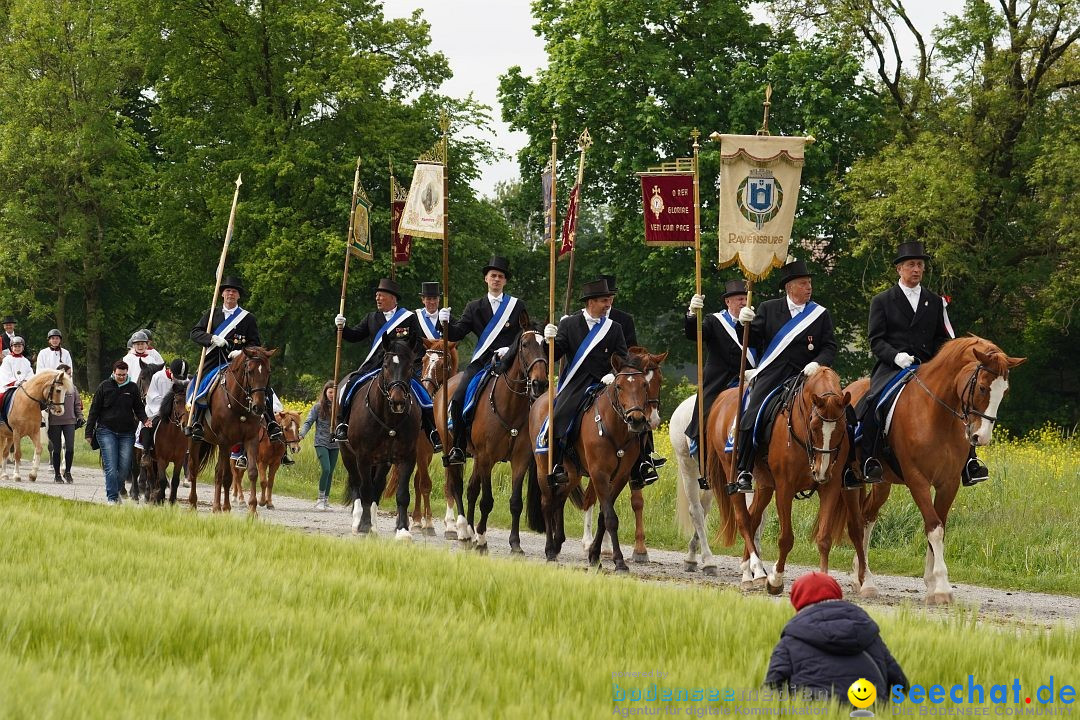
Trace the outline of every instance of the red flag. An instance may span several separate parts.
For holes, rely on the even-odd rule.
[[[411,250],[412,236],[398,233],[398,227],[405,205],[405,201],[394,201],[392,204],[392,229],[393,251],[392,262],[396,264],[407,264],[411,257]]]
[[[576,243],[576,229],[578,202],[578,197],[580,185],[575,185],[571,192],[562,230],[562,240],[558,255],[560,257],[573,251]]]
[[[674,246],[693,246],[695,242],[693,182],[694,174],[661,174],[653,175],[641,174],[642,192],[645,211],[645,245]]]

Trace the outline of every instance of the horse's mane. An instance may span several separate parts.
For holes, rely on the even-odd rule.
[[[263,347],[259,346],[245,346],[230,362],[230,367],[234,365],[238,367],[241,363],[245,362],[249,359],[256,359],[268,362],[271,356],[270,351]]]
[[[36,374],[24,383],[27,391],[34,390],[43,390],[45,386],[50,384],[55,380],[58,372],[63,375],[63,380],[62,387],[66,393],[73,393],[75,389],[73,382],[68,374],[58,370],[47,370]]]
[[[172,386],[163,397],[158,413],[158,417],[164,418],[168,418],[171,414],[174,404],[177,391],[177,383],[174,382]]]
[[[970,335],[963,337],[952,339],[943,344],[936,355],[923,366],[922,374],[933,375],[939,372],[955,372],[955,369],[977,361],[971,351],[976,350],[989,353],[1004,353],[994,343],[976,335]]]

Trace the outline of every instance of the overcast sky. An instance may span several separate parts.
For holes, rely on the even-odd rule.
[[[462,98],[472,92],[477,100],[491,107],[493,133],[488,138],[506,154],[503,159],[486,167],[476,189],[480,195],[492,195],[497,182],[517,178],[518,171],[515,153],[525,145],[525,133],[513,132],[501,120],[501,111],[497,99],[498,78],[511,66],[520,64],[525,75],[532,75],[547,63],[542,40],[534,33],[529,0],[384,0],[385,14],[390,17],[407,17],[418,7],[431,26],[432,47],[447,56],[454,75],[440,90],[447,95]],[[958,13],[964,0],[908,0],[905,5],[912,20],[929,41],[931,29],[939,23],[946,13]]]

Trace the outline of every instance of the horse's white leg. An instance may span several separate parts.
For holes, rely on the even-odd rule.
[[[869,547],[871,535],[877,520],[867,522],[864,531],[863,539],[864,551],[864,555],[866,559],[866,567],[864,581],[860,586],[858,579],[859,568],[857,554],[853,559],[853,588],[858,591],[861,597],[877,597],[878,591],[874,578],[870,571],[869,562]]]
[[[14,452],[14,480],[17,482],[21,482],[21,438],[19,438],[15,441]]]
[[[378,503],[373,501],[370,505],[371,528],[370,535],[375,538],[378,534],[377,529],[378,519],[377,521],[378,516],[377,512],[378,508]]]
[[[30,472],[29,479],[32,482],[36,481],[38,475],[42,444],[39,432],[31,436],[34,447],[34,453]]]
[[[452,503],[452,498],[446,499],[446,510],[444,516],[444,537],[448,539],[455,539],[457,536],[456,521],[456,516],[454,507]]]
[[[584,511],[583,520],[583,526],[582,547],[587,556],[593,540],[593,518],[595,505]]]
[[[703,491],[697,488],[695,493],[691,497],[697,498],[697,510],[701,519],[695,518],[696,526],[696,533],[700,541],[702,573],[709,576],[716,576],[718,572],[717,563],[709,545],[706,520],[713,496],[711,491]]]
[[[944,559],[944,528],[941,524],[927,533],[928,545],[927,556],[929,576],[927,582],[927,601],[931,604],[950,604],[953,600],[953,593],[948,579],[946,565]]]
[[[7,457],[11,445],[6,445],[6,443],[0,443],[0,480],[5,481],[5,482],[9,479]]]
[[[362,502],[358,497],[353,503],[352,516],[352,530],[354,534],[359,534],[359,530],[361,523],[362,515],[363,511]]]

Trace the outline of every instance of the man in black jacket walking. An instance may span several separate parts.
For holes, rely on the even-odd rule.
[[[114,363],[112,375],[101,383],[95,391],[87,418],[85,437],[93,446],[95,442],[101,450],[105,479],[107,502],[111,505],[119,504],[120,485],[129,474],[133,455],[136,424],[141,423],[145,428],[150,426],[138,388],[128,377],[128,365],[121,360]]]

